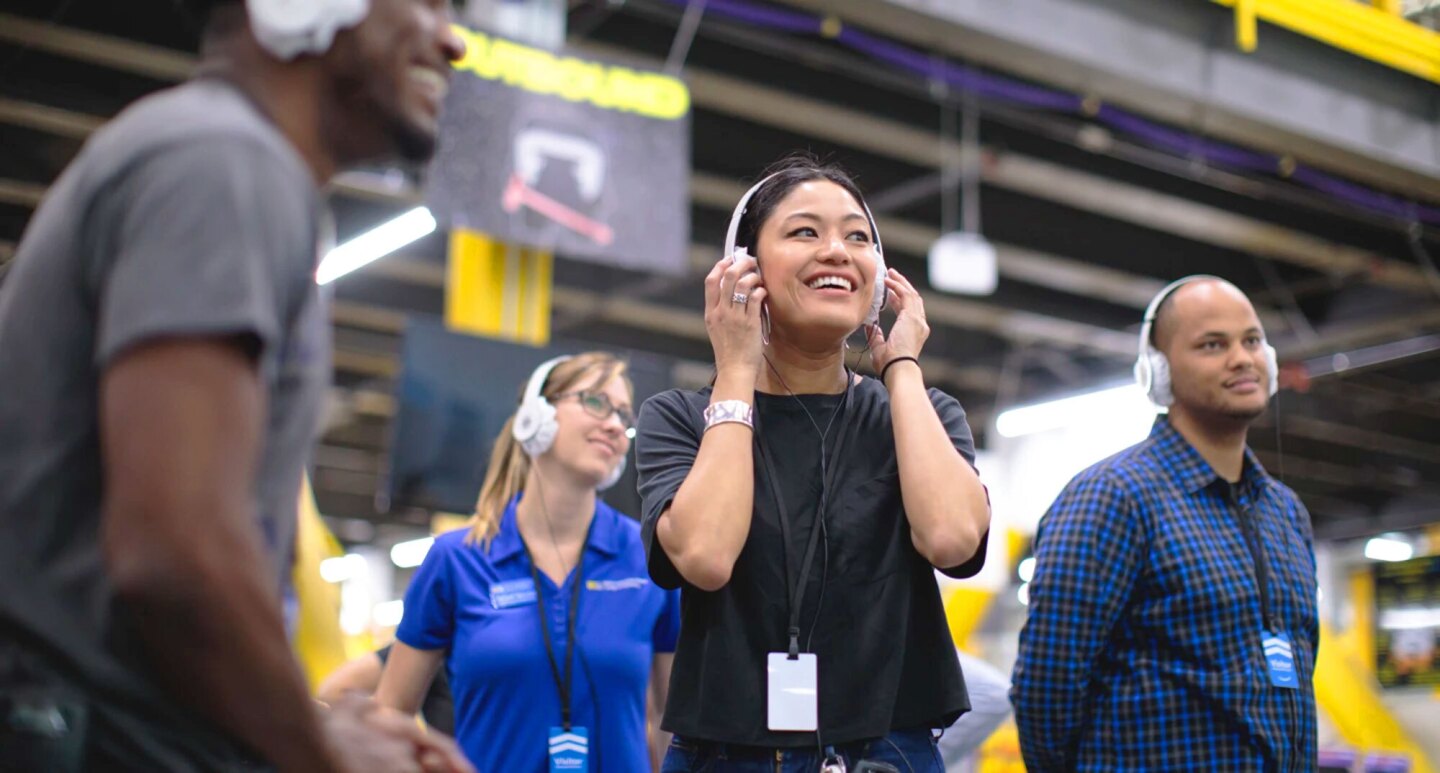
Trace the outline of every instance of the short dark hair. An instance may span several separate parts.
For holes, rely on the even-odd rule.
[[[837,164],[826,162],[809,152],[797,152],[786,156],[766,169],[760,179],[772,176],[751,198],[738,226],[735,247],[745,247],[754,255],[760,230],[778,205],[794,188],[805,182],[816,180],[827,180],[840,186],[852,195],[858,204],[864,205],[863,195],[849,173]],[[878,241],[878,236],[872,229],[871,238]]]
[[[201,37],[202,49],[213,42],[224,39],[244,28],[246,21],[243,2],[239,0],[198,0],[203,7],[203,32]]]
[[[243,0],[172,0],[182,22],[199,41],[202,52],[208,43],[221,39],[243,26]]]

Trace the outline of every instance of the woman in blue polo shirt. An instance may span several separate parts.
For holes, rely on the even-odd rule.
[[[665,743],[646,734],[658,726],[679,628],[679,597],[654,585],[648,577],[638,523],[600,502],[596,493],[620,478],[633,427],[632,390],[623,362],[608,353],[594,352],[543,363],[529,381],[519,408],[497,440],[471,526],[438,537],[406,593],[404,614],[376,696],[379,703],[414,714],[434,674],[444,664],[454,696],[456,740],[480,771],[586,770],[592,773],[633,773],[653,767]]]

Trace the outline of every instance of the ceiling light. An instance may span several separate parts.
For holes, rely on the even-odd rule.
[[[1012,438],[1060,428],[1099,416],[1122,416],[1143,411],[1152,416],[1154,412],[1143,392],[1134,383],[1121,386],[1090,392],[1032,405],[1009,409],[1001,413],[996,421],[996,430],[1003,437]]]
[[[331,250],[320,263],[316,273],[316,282],[324,285],[380,258],[433,232],[438,224],[428,209],[422,206],[413,209]]]
[[[398,568],[410,568],[420,565],[428,553],[434,542],[434,537],[427,537],[394,544],[389,553],[392,561]]]
[[[363,574],[367,567],[366,559],[358,554],[351,553],[341,556],[328,558],[321,561],[319,567],[320,574],[323,580],[332,583],[338,583],[355,578]]]
[[[1032,580],[1034,572],[1036,561],[1035,557],[1031,556],[1020,561],[1017,567],[1017,573],[1022,582],[1028,583]]]
[[[995,249],[981,234],[967,231],[953,231],[938,238],[930,248],[927,261],[928,277],[931,286],[940,291],[973,295],[988,295],[994,292],[998,283],[998,269]]]
[[[376,625],[383,627],[395,627],[402,621],[404,608],[403,600],[398,599],[377,604],[373,607],[372,617]]]
[[[1396,562],[1408,560],[1414,556],[1414,547],[1408,540],[1398,535],[1390,534],[1371,538],[1366,544],[1364,550],[1365,557],[1371,560],[1377,561]]]

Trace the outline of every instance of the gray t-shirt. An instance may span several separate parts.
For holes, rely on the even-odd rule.
[[[199,79],[142,99],[95,134],[53,187],[31,220],[0,293],[0,636],[46,652],[92,696],[96,733],[123,745],[114,753],[151,769],[200,767],[212,733],[162,695],[139,647],[140,621],[115,604],[101,554],[100,511],[104,486],[97,410],[101,375],[112,362],[139,343],[170,336],[235,335],[253,340],[267,394],[263,446],[254,487],[257,529],[268,552],[278,608],[287,583],[301,477],[317,428],[330,368],[328,321],[313,278],[319,242],[321,195],[298,153],[239,90],[218,79]]]

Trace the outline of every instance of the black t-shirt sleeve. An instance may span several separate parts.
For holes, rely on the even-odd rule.
[[[957,399],[935,388],[930,388],[928,394],[955,448],[973,468],[975,463],[975,453],[973,435],[969,427],[964,409]],[[956,579],[971,577],[979,573],[983,567],[986,559],[989,534],[989,529],[983,535],[975,553],[969,560],[955,567],[940,568],[941,573]]]
[[[700,432],[691,416],[693,409],[683,392],[673,390],[653,396],[643,404],[637,420],[637,432],[635,444],[637,463],[638,491],[641,498],[641,524],[649,571],[654,582],[662,588],[673,589],[683,585],[683,579],[658,541],[656,529],[659,518],[670,505],[693,465],[700,445]]]

